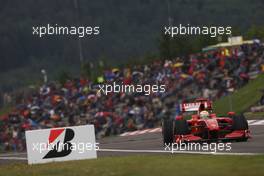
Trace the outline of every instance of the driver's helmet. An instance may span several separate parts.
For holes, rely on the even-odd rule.
[[[200,118],[209,118],[209,112],[207,111],[201,111],[199,115],[200,115]]]

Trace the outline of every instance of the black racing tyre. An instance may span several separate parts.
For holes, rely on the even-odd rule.
[[[248,128],[248,123],[246,119],[243,115],[239,116],[234,116],[233,119],[233,130],[247,130]]]
[[[174,120],[170,119],[164,119],[162,123],[162,127],[163,139],[163,143],[167,145],[171,144],[175,141],[173,139],[174,135],[173,128],[174,124]]]
[[[174,134],[177,135],[186,135],[191,133],[189,128],[187,120],[183,119],[181,120],[175,120]]]

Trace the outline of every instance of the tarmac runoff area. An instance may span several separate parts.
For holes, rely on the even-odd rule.
[[[159,128],[150,129],[137,131],[121,134],[120,136],[108,137],[102,139],[98,141],[100,149],[98,152],[98,157],[113,156],[120,156],[140,154],[165,154],[169,155],[182,153],[183,154],[189,154],[224,155],[253,155],[264,154],[264,120],[249,120],[249,128],[252,137],[246,142],[235,142],[231,143],[231,150],[227,151],[216,152],[208,151],[193,151],[187,150],[183,151],[175,150],[173,152],[167,148],[169,150],[166,150],[162,142],[162,138],[161,129]],[[26,152],[22,153],[4,153],[0,154],[0,165],[5,164],[27,162],[27,156]]]

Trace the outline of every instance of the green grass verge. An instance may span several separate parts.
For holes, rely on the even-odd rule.
[[[244,112],[247,110],[254,104],[259,100],[262,94],[261,89],[264,89],[264,74],[260,74],[255,80],[250,81],[250,83],[245,86],[237,91],[230,95],[232,102],[233,111],[234,111],[239,114]],[[214,108],[216,113],[218,114],[225,115],[229,110],[230,112],[229,101],[229,97],[227,96],[221,98],[215,102],[214,103]]]
[[[140,155],[136,156],[116,157],[106,157],[93,160],[71,161],[72,162],[54,163],[28,166],[27,164],[16,164],[0,166],[0,175],[7,176],[7,175],[18,176],[29,176],[33,175],[44,176],[98,176],[110,175],[141,176],[160,176],[177,175],[216,176],[230,175],[235,176],[247,176],[264,175],[264,166],[263,168],[264,159],[264,155],[254,156],[224,156],[202,155],[148,155]]]
[[[260,119],[264,119],[264,112],[247,112],[243,114],[245,115],[244,116],[248,119],[257,119],[255,120]]]

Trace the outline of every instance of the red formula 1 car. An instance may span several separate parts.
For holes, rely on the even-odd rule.
[[[180,109],[182,113],[182,115],[178,116],[174,119],[164,119],[162,123],[163,140],[165,144],[184,142],[199,142],[224,141],[228,141],[232,140],[239,141],[246,141],[250,137],[250,133],[248,129],[248,123],[244,116],[237,116],[234,112],[230,112],[224,117],[219,117],[214,113],[212,113],[212,102],[206,99],[201,99],[201,98],[192,103],[184,103],[180,105]],[[195,114],[191,115],[191,119],[186,121],[183,117],[184,112],[195,112]]]

